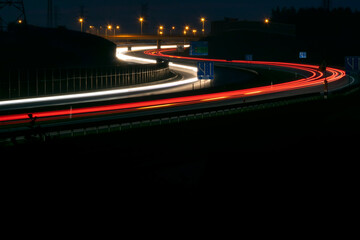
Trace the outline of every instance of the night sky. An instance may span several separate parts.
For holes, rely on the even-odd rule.
[[[271,15],[271,9],[278,7],[319,7],[323,1],[319,0],[233,0],[208,0],[204,1],[196,0],[104,0],[53,0],[53,4],[57,9],[57,23],[71,29],[76,29],[80,28],[77,19],[80,14],[80,5],[84,6],[86,21],[87,26],[92,25],[96,26],[109,24],[121,26],[123,32],[137,32],[139,25],[137,20],[141,13],[141,3],[147,2],[149,7],[148,16],[148,22],[149,26],[157,26],[161,24],[168,26],[172,25],[179,26],[184,26],[186,23],[195,28],[200,28],[200,16],[206,17],[208,26],[210,26],[210,21],[223,19],[225,17],[230,17],[237,18],[241,20],[252,20],[259,21]],[[24,0],[27,17],[30,24],[41,26],[46,26],[47,12],[47,0]],[[349,7],[355,10],[360,10],[360,1],[356,0],[333,0],[332,7]],[[0,12],[3,16],[4,12]]]

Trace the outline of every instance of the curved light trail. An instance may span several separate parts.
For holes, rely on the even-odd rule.
[[[235,60],[231,63],[247,64],[252,66],[256,65],[263,66],[273,66],[305,71],[309,74],[309,77],[293,81],[267,86],[223,92],[172,98],[147,101],[127,103],[72,109],[49,111],[32,113],[32,116],[44,121],[52,119],[59,119],[86,116],[110,114],[137,111],[144,111],[152,109],[166,108],[178,106],[203,103],[243,98],[259,95],[282,92],[318,86],[324,83],[325,77],[323,73],[318,70],[318,66],[302,64],[275,62],[255,61],[250,62],[246,61]],[[172,48],[163,50],[148,50],[144,53],[152,56],[190,60],[201,61],[228,62],[227,60],[172,56],[163,53],[176,50]],[[23,122],[29,120],[28,112],[19,114],[7,115],[0,116],[0,125]],[[326,78],[328,82],[338,81],[345,76],[345,71],[333,68],[327,68]],[[127,60],[136,57],[126,56]],[[143,61],[149,61],[147,59]]]
[[[324,74],[318,70],[318,66],[306,64],[288,63],[281,62],[259,61],[254,61],[232,60],[230,61],[222,59],[214,59],[202,58],[186,57],[170,55],[163,53],[168,52],[175,51],[175,49],[167,49],[163,50],[148,50],[143,53],[151,56],[162,57],[172,59],[180,59],[196,61],[207,61],[227,63],[233,63],[244,64],[250,66],[271,66],[289,68],[297,70],[302,70],[310,73],[312,75],[306,78],[294,81],[278,84],[272,85],[272,90],[267,89],[267,93],[284,91],[288,90],[315,86],[323,84],[325,79]],[[329,83],[336,81],[342,78],[346,75],[345,71],[339,69],[331,68],[327,68],[327,74],[326,78]],[[251,88],[255,91],[259,91],[253,89],[260,89],[258,88]],[[263,89],[267,87],[259,87]]]
[[[10,100],[0,101],[0,106],[8,106],[20,104],[30,104],[35,103],[57,101],[72,100],[89,98],[98,97],[104,97],[114,95],[129,93],[135,93],[147,91],[158,90],[174,87],[185,85],[197,82],[198,80],[196,77],[197,67],[192,67],[185,65],[177,64],[173,66],[183,71],[186,71],[190,73],[195,77],[187,79],[158,84],[153,84],[145,86],[132,87],[128,87],[116,89],[90,92],[85,93],[67,94],[55,96],[39,97]],[[116,54],[119,59],[126,61],[132,61],[138,63],[156,63],[156,60],[135,57],[127,55],[128,49],[127,47],[119,47]],[[132,47],[136,51],[146,49],[154,49],[157,47],[151,46],[146,47]],[[172,46],[165,46],[165,48],[174,48],[173,44]]]

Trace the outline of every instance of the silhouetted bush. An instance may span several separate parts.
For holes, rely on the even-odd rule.
[[[68,30],[64,28],[51,29],[19,24],[9,25],[8,32],[0,32],[0,64],[3,66],[32,67],[30,66],[43,67],[90,66],[111,64],[115,61],[116,45],[107,40],[94,35]]]

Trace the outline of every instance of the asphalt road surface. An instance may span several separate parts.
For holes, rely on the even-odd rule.
[[[118,49],[118,57],[123,60],[141,63],[147,63],[155,58],[161,58],[176,62],[170,64],[171,68],[179,73],[184,77],[167,82],[154,85],[135,87],[130,91],[126,89],[120,89],[91,93],[56,96],[0,102],[1,110],[23,109],[23,113],[7,114],[3,110],[0,116],[0,125],[11,127],[29,120],[29,112],[40,121],[62,120],[56,124],[71,124],[76,121],[90,121],[86,118],[91,117],[91,121],[102,121],[106,119],[123,119],[136,116],[137,117],[177,112],[238,104],[245,102],[253,102],[317,92],[323,92],[326,88],[330,91],[341,88],[347,85],[348,81],[343,70],[328,68],[326,73],[320,72],[317,66],[302,64],[256,61],[258,62],[239,61],[235,60],[230,62],[226,60],[216,59],[201,59],[189,57],[181,57],[168,54],[176,49],[171,48],[158,50],[153,47],[144,47],[137,50],[153,48],[142,53],[135,52],[128,55],[124,49]],[[281,71],[295,72],[304,78],[283,83],[265,86],[214,93],[204,93],[197,95],[156,99],[157,100],[133,101],[128,103],[112,104],[106,104],[106,101],[130,97],[153,95],[193,89],[196,84],[202,84],[196,77],[196,69],[193,63],[200,60],[232,65],[244,68],[250,67],[271,68]],[[40,106],[57,106],[56,110],[49,110],[32,113],[29,109]],[[88,107],[74,108],[68,106],[77,103],[89,103]],[[103,105],[91,106],[91,102],[102,101]],[[203,86],[210,82],[202,81]],[[59,105],[66,105],[63,110]]]

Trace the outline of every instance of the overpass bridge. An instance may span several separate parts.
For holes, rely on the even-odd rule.
[[[201,39],[201,36],[185,35],[150,35],[142,34],[144,35],[128,34],[122,34],[118,35],[113,35],[101,36],[115,43],[116,44],[132,42],[137,41],[156,41],[157,43],[158,48],[160,48],[162,42],[182,42],[186,43],[192,41],[197,41]]]

